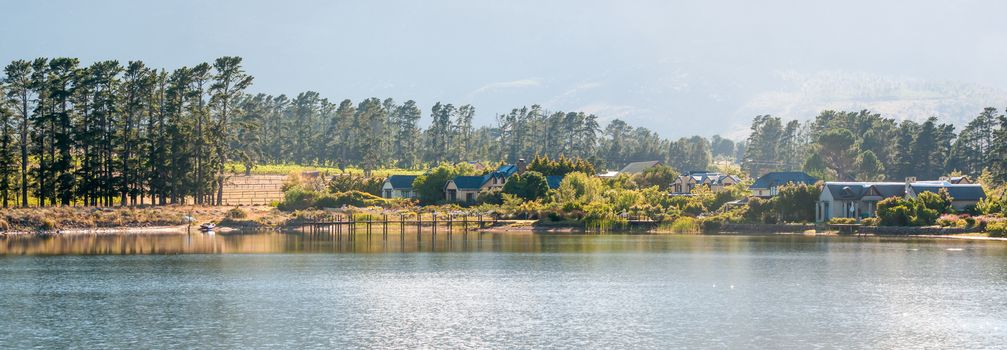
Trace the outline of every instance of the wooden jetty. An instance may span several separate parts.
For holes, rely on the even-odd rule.
[[[373,234],[381,234],[383,239],[387,237],[391,228],[397,228],[398,234],[404,237],[408,229],[415,228],[417,236],[421,235],[425,228],[431,235],[437,235],[439,228],[449,235],[455,231],[463,232],[476,231],[495,225],[497,221],[495,217],[489,215],[475,214],[401,213],[393,215],[383,214],[379,216],[368,214],[348,214],[332,213],[309,218],[294,225],[295,228],[310,233],[325,233],[332,234],[340,238],[345,235],[348,239],[352,239],[356,234],[361,233],[369,237]]]

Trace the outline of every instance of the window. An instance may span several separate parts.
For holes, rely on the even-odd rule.
[[[472,193],[466,193],[466,202],[473,202],[474,200],[474,194]]]
[[[384,192],[384,197],[387,198],[392,198],[392,190],[390,189],[385,189]]]

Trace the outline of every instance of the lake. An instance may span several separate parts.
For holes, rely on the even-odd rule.
[[[999,348],[1007,345],[1007,242],[783,235],[767,236],[639,235],[563,235],[464,233],[417,236],[395,232],[386,239],[379,233],[350,240],[329,235],[286,233],[194,235],[90,235],[47,237],[11,236],[0,239],[0,345],[4,348],[506,348],[948,348]]]

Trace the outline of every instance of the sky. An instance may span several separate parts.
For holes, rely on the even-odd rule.
[[[496,116],[517,107],[539,104],[550,111],[582,111],[598,115],[603,124],[617,118],[673,138],[700,134],[743,138],[754,115],[769,114],[789,119],[810,119],[823,109],[858,110],[867,108],[893,118],[921,120],[931,116],[963,125],[986,106],[1007,107],[1007,2],[955,0],[884,1],[716,1],[465,0],[437,1],[26,1],[2,0],[4,13],[0,18],[0,62],[37,57],[72,56],[87,63],[99,60],[142,60],[150,66],[172,69],[207,62],[224,55],[243,56],[245,69],[256,78],[249,92],[293,95],[310,89],[333,101],[374,97],[416,101],[427,112],[435,102],[475,105],[477,125],[493,124]]]

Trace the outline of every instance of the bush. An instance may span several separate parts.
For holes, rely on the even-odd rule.
[[[545,196],[549,189],[546,177],[540,173],[533,171],[528,171],[522,174],[517,174],[510,177],[506,182],[502,190],[505,193],[514,195],[527,200],[536,200]]]
[[[667,190],[674,181],[678,178],[679,174],[673,168],[660,164],[645,170],[641,173],[635,176],[634,181],[639,187],[644,188],[656,186],[661,190]]]
[[[957,215],[950,214],[946,214],[941,216],[937,219],[936,224],[943,227],[952,227],[956,225],[959,219]]]
[[[691,217],[684,216],[676,219],[672,222],[669,228],[671,232],[678,233],[689,233],[700,232],[700,221],[696,219]]]
[[[856,224],[856,219],[854,218],[833,218],[828,221],[828,224],[837,225],[843,225]]]
[[[976,227],[977,221],[974,217],[968,216],[967,216],[963,219],[965,222],[965,227]]]
[[[778,222],[778,219],[776,207],[777,199],[775,198],[769,200],[765,200],[760,198],[751,198],[748,203],[748,207],[744,214],[745,221],[750,223],[769,224],[774,224]]]
[[[1002,237],[1007,236],[1007,221],[995,221],[993,222],[989,222],[986,226],[986,231],[990,236],[997,237]]]
[[[329,191],[334,193],[356,191],[368,193],[376,196],[380,196],[382,187],[384,183],[385,179],[380,177],[367,177],[357,174],[343,174],[333,176],[329,182],[328,187]]]
[[[319,209],[326,208],[337,208],[345,206],[362,207],[385,205],[386,201],[382,198],[369,193],[358,191],[348,191],[321,195],[312,206]]]
[[[878,226],[880,221],[879,219],[875,217],[870,217],[872,218],[865,218],[861,220],[861,225],[866,226]]]
[[[231,219],[244,219],[247,217],[247,213],[243,209],[236,207],[231,209],[226,212],[225,217]]]
[[[943,200],[936,194],[925,192],[920,195],[921,199],[907,199],[896,197],[888,198],[878,202],[877,211],[881,225],[886,226],[926,226],[933,225],[941,214],[938,210],[927,207],[927,203],[934,207],[942,207]]]
[[[697,201],[690,201],[681,209],[683,214],[694,216],[698,216],[702,214],[708,210],[701,202]]]
[[[285,191],[284,195],[284,199],[278,206],[279,209],[288,211],[297,210],[301,210],[313,207],[319,195],[318,191],[309,190],[299,186],[295,186]]]

